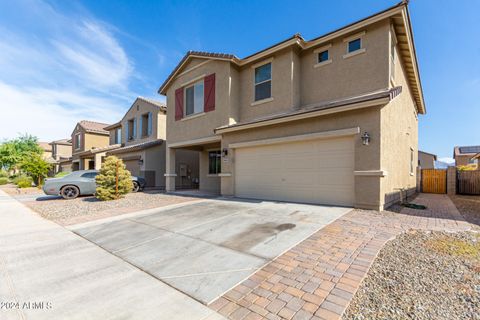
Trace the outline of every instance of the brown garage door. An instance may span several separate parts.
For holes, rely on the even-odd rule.
[[[138,160],[126,160],[128,161],[124,161],[126,168],[126,169],[130,171],[133,176],[139,176],[140,171],[140,167],[139,162]]]

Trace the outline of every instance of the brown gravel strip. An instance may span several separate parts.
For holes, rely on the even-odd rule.
[[[440,232],[420,232],[416,231],[401,235],[386,245],[381,251],[368,273],[367,277],[363,282],[342,319],[347,320],[382,319],[443,319],[447,320],[464,319],[480,319],[480,234],[471,232],[464,232],[455,234]]]

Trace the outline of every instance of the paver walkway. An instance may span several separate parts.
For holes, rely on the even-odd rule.
[[[77,319],[81,320],[96,319],[168,319],[219,320],[224,318],[212,310],[108,252],[52,222],[41,218],[29,209],[0,190],[0,319]]]
[[[457,231],[470,230],[470,225],[463,218],[447,195],[421,194],[413,202],[427,206],[428,210],[419,210],[403,208],[401,213],[354,210],[319,231],[263,268],[210,305],[212,309],[231,319],[340,319],[369,269],[376,256],[385,243],[397,235],[410,229]]]

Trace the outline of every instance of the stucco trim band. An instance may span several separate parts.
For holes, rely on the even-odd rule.
[[[216,176],[221,177],[231,177],[232,175],[232,173],[220,173]]]
[[[167,177],[177,177],[177,174],[175,173],[165,173],[164,176]]]
[[[383,177],[387,176],[388,172],[384,170],[365,170],[363,171],[354,171],[354,175],[357,176],[376,176]]]
[[[324,139],[355,135],[360,133],[360,127],[355,127],[353,128],[336,130],[307,134],[291,136],[279,138],[265,139],[261,140],[257,140],[246,142],[235,143],[229,144],[229,148],[236,149],[234,148],[250,147],[255,146],[266,145],[279,144],[289,142],[303,141],[319,139]]]
[[[273,125],[292,121],[306,119],[319,116],[348,111],[369,107],[377,106],[386,104],[390,101],[390,97],[386,97],[368,101],[350,104],[344,106],[334,107],[319,110],[311,111],[310,110],[297,114],[287,115],[277,118],[266,120],[260,120],[256,122],[228,127],[214,129],[216,133],[222,133],[231,132],[253,128],[264,126]]]
[[[200,145],[209,143],[220,142],[222,137],[218,136],[210,136],[212,137],[208,137],[185,141],[173,143],[169,143],[166,145],[170,148],[177,148],[189,146]]]

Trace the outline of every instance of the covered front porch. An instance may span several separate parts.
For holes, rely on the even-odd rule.
[[[218,136],[217,136],[181,142],[167,144],[166,157],[166,192],[172,192],[176,190],[197,189],[199,192],[212,195],[219,195],[221,191],[221,163],[222,159],[221,154],[221,138]]]

